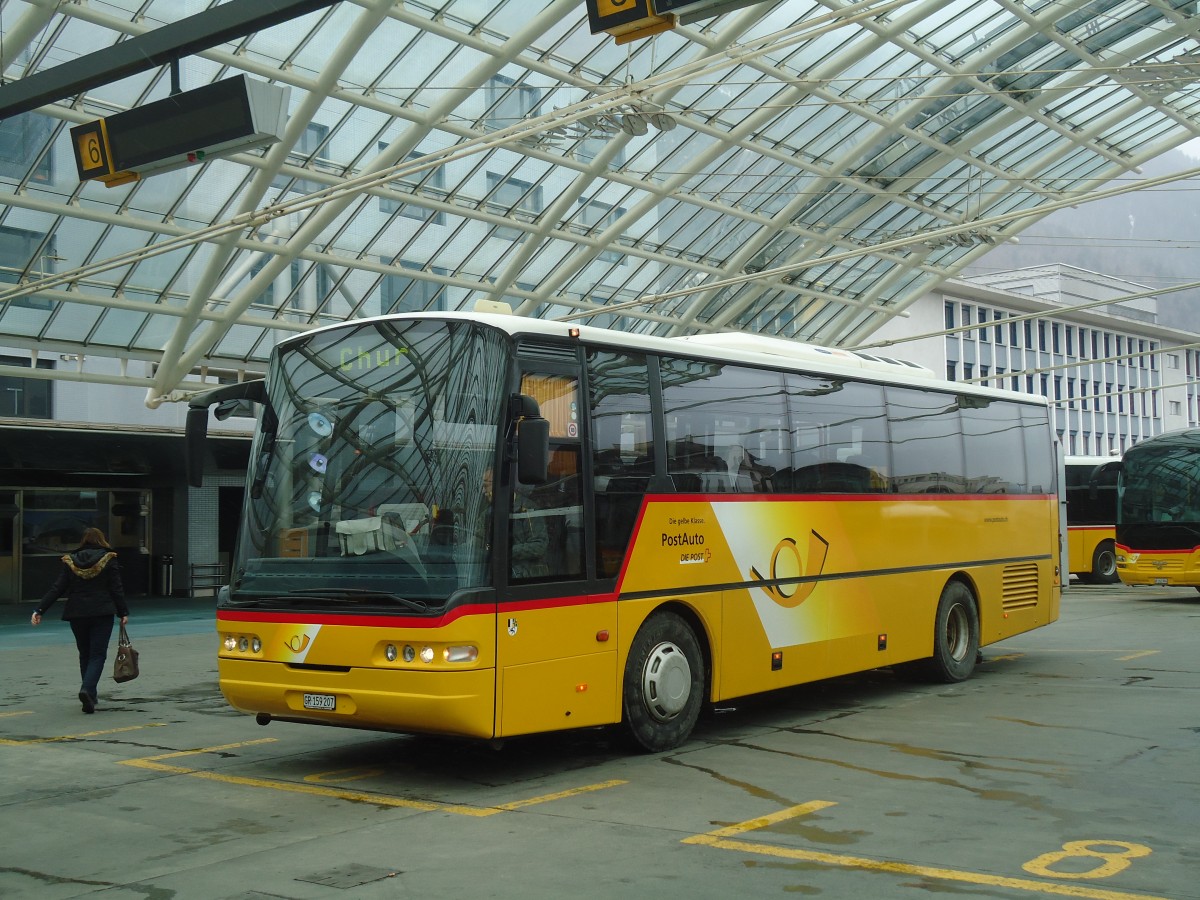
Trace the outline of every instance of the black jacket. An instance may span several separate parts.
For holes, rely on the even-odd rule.
[[[66,620],[107,615],[128,616],[128,609],[124,596],[116,553],[108,549],[88,546],[62,556],[63,568],[55,582],[42,598],[37,609],[43,615],[56,600],[65,595],[66,601],[62,617]]]

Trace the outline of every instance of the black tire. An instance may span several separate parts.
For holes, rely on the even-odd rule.
[[[691,734],[703,705],[706,684],[705,659],[692,628],[676,613],[659,612],[645,622],[633,640],[625,669],[623,691],[624,722],[634,743],[646,751],[657,752],[672,749],[684,743]]]
[[[1119,576],[1116,563],[1115,546],[1113,541],[1106,540],[1097,545],[1093,555],[1092,566],[1089,582],[1096,584],[1113,584],[1119,582]]]
[[[971,590],[963,582],[955,580],[947,583],[940,597],[935,620],[933,657],[913,663],[910,672],[924,680],[946,683],[956,683],[966,680],[973,672],[978,658],[980,641],[980,626],[976,602]]]

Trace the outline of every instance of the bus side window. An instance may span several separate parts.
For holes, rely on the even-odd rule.
[[[594,497],[594,546],[597,574],[604,579],[614,577],[619,573],[638,513],[653,470],[647,465],[653,446],[648,390],[649,374],[646,357],[639,355],[593,349],[588,355],[589,401],[593,455],[592,464]]]
[[[547,483],[534,487],[519,486],[514,497],[512,521],[510,527],[512,581],[529,580],[579,578],[584,575],[582,538],[582,501],[580,477],[580,450],[578,444],[552,447]]]
[[[517,484],[514,491],[509,527],[510,580],[514,582],[554,580],[582,577],[585,571],[580,537],[582,532],[581,449],[579,429],[580,381],[577,375],[542,371],[533,364],[522,375],[521,392],[537,400],[541,413],[550,423],[549,457],[546,482],[534,485]]]

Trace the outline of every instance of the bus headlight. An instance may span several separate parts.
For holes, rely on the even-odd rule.
[[[415,649],[410,645],[406,645],[403,650],[403,658],[406,663],[410,663],[414,661],[416,654]]]
[[[446,662],[453,663],[465,663],[474,662],[478,657],[478,649],[474,646],[466,645],[468,646],[450,646],[445,648],[444,653],[444,658]]]
[[[385,658],[390,662],[395,662],[398,656],[398,652],[396,646],[393,644],[388,644],[385,648]]]
[[[238,635],[227,634],[222,641],[222,645],[224,650],[231,653],[237,651],[244,653],[251,651],[255,654],[259,654],[262,649],[262,642],[260,638],[256,636]]]
[[[434,652],[432,647],[426,646],[420,652],[421,661],[425,663],[431,663],[434,658]]]

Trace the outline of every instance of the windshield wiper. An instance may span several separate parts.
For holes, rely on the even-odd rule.
[[[260,605],[281,602],[297,602],[304,599],[320,600],[340,604],[355,604],[367,600],[383,600],[403,606],[408,609],[419,612],[428,611],[429,607],[424,601],[405,597],[389,592],[366,589],[356,589],[350,588],[328,589],[313,588],[315,589],[295,589],[285,593],[257,596],[250,600],[238,601],[249,605]]]

